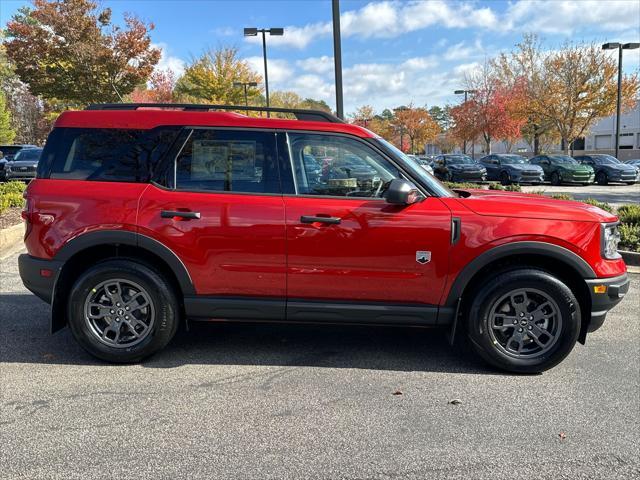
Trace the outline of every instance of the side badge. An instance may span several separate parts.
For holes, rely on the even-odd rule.
[[[430,262],[431,260],[431,252],[429,251],[417,251],[416,254],[416,262],[421,264],[425,264]]]

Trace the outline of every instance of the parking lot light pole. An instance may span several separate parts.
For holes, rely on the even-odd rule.
[[[265,83],[266,103],[267,109],[270,105],[269,95],[268,76],[267,61],[266,38],[266,33],[272,36],[281,36],[285,33],[283,28],[278,28],[260,29],[253,27],[249,28],[244,28],[244,36],[257,36],[260,32],[262,35],[263,53],[264,65]],[[270,113],[271,112],[267,111],[267,117],[270,117]]]
[[[239,87],[243,87],[244,93],[245,106],[248,106],[248,87],[255,87],[258,85],[257,82],[234,82],[234,87],[239,88]]]
[[[620,121],[621,111],[621,100],[622,78],[622,66],[623,50],[635,49],[640,48],[640,43],[628,43],[622,44],[618,42],[610,42],[602,45],[602,50],[618,50],[618,67],[617,90],[616,118],[615,139],[615,157],[618,158],[619,152]]]
[[[464,102],[466,103],[468,98],[468,94],[472,94],[476,92],[476,90],[456,90],[455,89],[454,94],[461,95],[459,94],[464,94]],[[466,140],[464,140],[463,143],[463,154],[467,155],[466,154]],[[474,145],[472,143],[472,149],[474,149]]]

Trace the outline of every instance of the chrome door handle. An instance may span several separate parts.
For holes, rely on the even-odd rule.
[[[312,216],[301,216],[300,220],[302,224],[303,223],[316,223],[337,224],[341,224],[341,218],[337,217]]]
[[[177,211],[161,210],[161,218],[173,218],[177,217],[187,219],[200,219],[201,217],[200,212],[182,211]]]

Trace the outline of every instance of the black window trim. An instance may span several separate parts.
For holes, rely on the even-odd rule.
[[[424,186],[415,180],[410,174],[388,155],[384,152],[374,143],[357,136],[340,132],[335,132],[296,130],[285,130],[288,149],[287,153],[294,180],[295,194],[286,194],[283,196],[293,196],[303,198],[316,198],[346,200],[366,200],[380,202],[386,202],[385,198],[350,196],[324,195],[303,194],[299,192],[297,182],[295,179],[293,159],[289,137],[289,133],[295,134],[299,133],[315,135],[336,136],[353,139],[372,149],[396,168],[407,179],[413,183],[423,196],[424,198],[433,197],[434,195],[425,192]]]
[[[186,136],[180,145],[172,145],[163,161],[163,166],[157,170],[166,173],[166,168],[171,168],[172,175],[171,186],[164,185],[158,181],[159,178],[152,179],[150,183],[163,190],[168,191],[191,193],[219,194],[230,195],[275,196],[282,197],[282,183],[280,163],[278,158],[276,158],[276,167],[278,172],[280,191],[275,193],[253,192],[238,192],[221,190],[197,189],[177,189],[177,160],[193,134],[194,130],[216,130],[271,133],[274,134],[273,142],[276,153],[276,157],[278,157],[278,147],[277,136],[278,132],[276,129],[243,127],[239,128],[231,126],[224,126],[220,127],[208,125],[204,126],[198,125],[194,126],[183,126],[180,133],[187,132]],[[180,135],[179,133],[176,142],[180,140]]]

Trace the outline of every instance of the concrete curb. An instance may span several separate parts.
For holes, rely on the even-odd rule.
[[[20,223],[0,230],[0,257],[6,252],[10,250],[17,244],[23,240],[24,236],[24,223]]]
[[[624,251],[619,251],[623,259],[628,266],[640,266],[640,253],[636,252]]]

